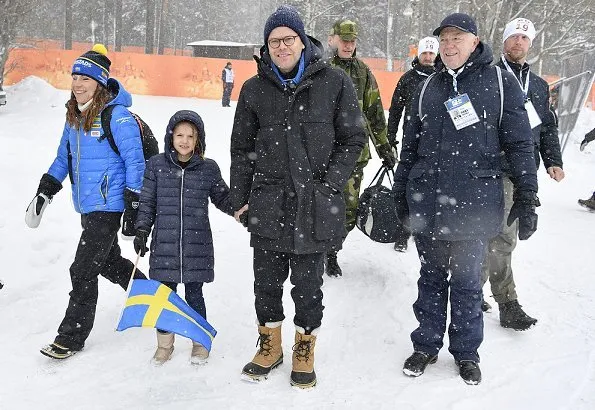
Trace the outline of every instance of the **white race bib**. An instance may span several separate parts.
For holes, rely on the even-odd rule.
[[[480,121],[475,110],[467,94],[466,94],[459,95],[444,102],[447,110],[456,129],[459,130]]]

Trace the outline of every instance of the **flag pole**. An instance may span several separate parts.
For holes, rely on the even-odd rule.
[[[126,306],[126,301],[128,300],[131,288],[131,284],[133,280],[138,264],[140,260],[140,249],[137,255],[136,260],[132,271],[130,277],[126,290],[126,296],[119,315],[114,331],[117,331],[118,325],[120,322],[123,315],[124,310]]]

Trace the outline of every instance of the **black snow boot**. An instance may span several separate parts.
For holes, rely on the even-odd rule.
[[[437,355],[431,355],[427,353],[415,351],[410,357],[406,359],[403,368],[403,373],[408,376],[417,377],[423,374],[427,365],[436,363],[437,359]]]
[[[480,369],[478,363],[470,360],[462,360],[457,363],[457,365],[459,368],[459,374],[466,384],[472,385],[476,385],[480,384],[482,378]]]
[[[336,251],[332,251],[327,253],[326,268],[326,272],[328,276],[334,277],[338,277],[342,276],[342,271],[337,261],[337,253]]]
[[[585,200],[579,199],[578,202],[580,205],[592,211],[595,211],[595,192],[590,198]]]
[[[528,329],[537,323],[537,319],[531,317],[526,314],[516,299],[499,305],[500,315],[500,323],[502,327],[509,328],[519,331],[523,331]]]

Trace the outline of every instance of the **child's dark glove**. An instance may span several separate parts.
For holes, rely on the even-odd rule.
[[[141,257],[144,257],[147,251],[149,251],[149,250],[146,244],[148,239],[149,232],[146,231],[142,229],[138,229],[140,230],[137,230],[136,235],[133,242],[134,249],[137,254],[140,254]]]
[[[123,214],[122,225],[122,233],[124,236],[133,237],[136,235],[135,224],[138,212],[139,202],[139,194],[132,191],[128,189],[125,189],[124,194],[125,209]]]

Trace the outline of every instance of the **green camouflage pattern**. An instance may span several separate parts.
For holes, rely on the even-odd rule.
[[[362,162],[357,162],[356,166],[349,179],[345,187],[343,192],[346,208],[346,222],[345,227],[348,234],[355,226],[356,222],[356,215],[359,202],[361,183],[363,176],[363,171],[368,162],[367,160]]]
[[[360,108],[362,111],[365,121],[366,134],[373,143],[377,153],[381,159],[395,156],[389,144],[387,136],[387,125],[379,89],[375,78],[366,64],[362,61],[355,57],[348,59],[342,59],[335,55],[330,61],[331,65],[342,69],[349,75],[353,82],[357,95]],[[371,158],[369,144],[366,144],[357,162],[366,162]]]

